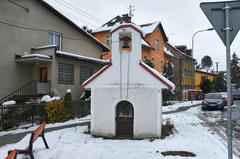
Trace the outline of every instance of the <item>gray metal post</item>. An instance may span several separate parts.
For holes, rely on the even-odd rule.
[[[225,13],[225,30],[224,28],[226,35],[226,51],[227,69],[227,115],[228,119],[227,126],[228,144],[228,159],[232,159],[232,120],[231,103],[231,96],[232,98],[231,91],[231,71],[230,54],[230,33],[231,27],[230,29],[229,15],[231,7],[230,8],[229,3],[225,3],[225,9],[224,7]]]

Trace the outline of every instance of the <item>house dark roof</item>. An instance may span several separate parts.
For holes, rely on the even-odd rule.
[[[180,51],[179,46],[186,46],[184,45],[179,45],[177,49],[177,47],[173,45],[168,42],[167,41],[166,45],[172,48],[178,53],[182,55],[192,59],[195,60],[193,57],[185,53],[181,50]]]
[[[131,23],[131,16],[130,18],[128,14],[122,14],[124,15],[120,16],[119,15],[115,17],[106,23],[101,26],[103,27],[107,26],[108,27],[116,25],[118,22],[119,24],[126,23]]]
[[[105,45],[95,38],[95,37],[88,33],[80,27],[73,22],[68,18],[58,11],[52,6],[43,0],[35,0],[51,12],[67,23],[86,37],[91,40],[96,44],[103,49],[104,52],[107,51],[111,50]]]
[[[119,16],[119,15],[110,20],[106,23],[102,25],[102,26],[98,28],[93,30],[93,33],[103,32],[107,32],[114,28],[117,24],[118,25],[125,23],[132,23],[131,20],[131,16],[130,18],[128,14],[123,14],[125,15]],[[157,22],[145,24],[139,25],[141,27],[145,34],[149,34],[153,32],[158,26],[160,30],[163,35],[164,41],[168,41],[168,39],[161,23],[162,22],[157,21]]]
[[[119,25],[125,23],[132,23],[131,20],[131,16],[130,18],[128,14],[122,14],[124,15],[120,16],[119,15],[110,20],[104,24],[100,27],[96,29],[93,30],[93,33],[103,32],[107,32],[109,31],[117,25]]]

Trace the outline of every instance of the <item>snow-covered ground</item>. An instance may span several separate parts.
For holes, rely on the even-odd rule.
[[[77,119],[79,118],[73,119],[72,119],[68,121],[61,123],[50,124],[46,124],[45,128],[46,126],[46,128],[50,128],[62,126],[73,124],[76,124],[85,122],[90,121],[90,115],[87,116],[83,118]],[[4,131],[0,132],[0,136],[6,135],[9,134],[14,134],[30,131],[32,131],[38,127],[38,125],[34,125],[36,126],[31,126],[27,128],[19,128],[15,130]],[[24,127],[23,125],[22,127]]]
[[[50,149],[45,149],[44,145],[41,139],[37,140],[34,145],[34,156],[38,159],[77,159],[79,158],[88,159],[157,159],[163,158],[170,159],[182,159],[185,157],[175,157],[177,156],[166,157],[162,156],[161,152],[169,150],[178,151],[187,151],[195,153],[197,157],[187,157],[185,158],[204,159],[227,159],[227,148],[218,140],[216,136],[210,133],[207,128],[202,125],[202,121],[197,117],[195,113],[200,108],[190,108],[188,111],[163,115],[164,120],[169,118],[175,125],[176,132],[172,135],[163,140],[157,139],[151,142],[147,139],[143,140],[114,140],[99,138],[95,138],[90,135],[82,133],[87,130],[87,126],[79,126],[74,128],[70,128],[52,132],[46,134],[46,138],[49,145]],[[25,148],[28,142],[30,134],[17,143],[4,146],[0,148],[0,158],[4,158],[8,150],[15,148]],[[237,159],[235,155],[233,159]]]
[[[163,112],[174,111],[175,111],[181,107],[189,107],[195,105],[201,104],[203,102],[201,101],[191,101],[193,102],[189,101],[185,101],[187,102],[175,102],[174,104],[166,106],[163,106],[162,109]]]

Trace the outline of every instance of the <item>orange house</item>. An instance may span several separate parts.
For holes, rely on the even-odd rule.
[[[142,40],[142,60],[146,62],[146,61],[150,62],[155,69],[159,72],[162,72],[164,64],[172,58],[175,57],[167,51],[163,51],[165,50],[164,45],[168,40],[168,39],[162,26],[160,22],[153,22],[155,23],[144,24],[138,26],[145,32],[145,36]],[[94,36],[100,41],[104,43],[110,47],[111,49],[111,44],[115,42],[111,39],[110,31],[112,28],[119,24],[126,23],[131,23],[131,17],[127,16],[129,15],[127,14],[121,16],[117,16],[106,23],[101,27],[94,30],[93,31]],[[110,59],[111,57],[111,50],[108,52],[106,52],[102,54],[102,58],[105,59]]]

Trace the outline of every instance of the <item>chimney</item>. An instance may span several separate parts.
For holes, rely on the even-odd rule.
[[[122,16],[122,20],[127,23],[131,23],[131,17],[127,14],[123,14]]]
[[[192,56],[192,49],[187,49],[186,52],[187,55]]]
[[[174,46],[181,51],[186,54],[186,49],[187,49],[186,45],[177,45],[179,46]]]

